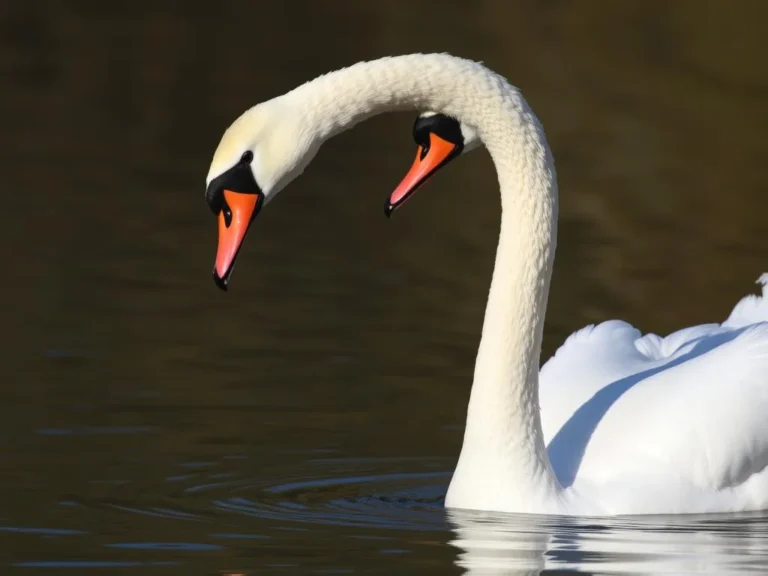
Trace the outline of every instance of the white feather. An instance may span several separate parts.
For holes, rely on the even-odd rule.
[[[558,192],[554,162],[541,125],[520,92],[500,76],[477,63],[442,54],[417,54],[360,63],[318,78],[246,112],[226,132],[213,158],[208,180],[234,164],[246,149],[254,150],[253,174],[267,196],[273,196],[306,167],[323,141],[373,115],[395,109],[432,110],[454,117],[486,146],[496,166],[501,192],[501,231],[477,359],[461,455],[445,500],[448,507],[516,512],[591,515],[745,511],[768,509],[768,274],[761,277],[763,296],[745,296],[725,322],[687,328],[666,336],[644,335],[625,322],[611,321],[575,332],[538,373],[541,340],[557,237]]]

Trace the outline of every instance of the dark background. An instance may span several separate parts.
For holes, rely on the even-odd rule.
[[[0,4],[0,170],[3,190],[3,380],[0,395],[0,525],[81,529],[89,535],[76,541],[9,534],[0,561],[102,557],[105,538],[172,540],[189,537],[188,525],[130,515],[115,508],[173,505],[215,518],[208,500],[182,499],[162,482],[180,462],[210,461],[241,453],[251,457],[232,473],[258,478],[269,465],[280,469],[291,450],[317,449],[368,458],[423,456],[442,457],[449,472],[457,455],[498,230],[499,203],[492,166],[485,152],[472,153],[442,172],[390,221],[383,216],[383,201],[413,160],[412,112],[380,116],[327,143],[307,171],[262,212],[243,249],[229,294],[218,292],[210,278],[217,233],[203,195],[208,164],[222,132],[243,110],[328,70],[385,55],[437,50],[483,61],[519,86],[543,122],[556,159],[561,193],[560,237],[547,321],[543,361],[574,329],[617,316],[658,334],[696,323],[722,321],[763,271],[767,271],[768,139],[767,4],[762,2],[456,1],[433,2],[102,2],[38,0]],[[285,548],[314,559],[311,536]],[[228,561],[241,557],[229,549],[219,554]]]

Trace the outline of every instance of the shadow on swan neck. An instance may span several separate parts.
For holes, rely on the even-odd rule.
[[[538,380],[542,334],[555,249],[558,202],[556,176],[552,156],[541,125],[520,92],[499,75],[477,63],[442,54],[416,54],[360,63],[310,81],[284,96],[301,117],[304,125],[316,135],[317,144],[373,115],[392,110],[434,110],[450,115],[476,130],[494,160],[500,185],[502,212],[500,238],[477,359],[462,453],[445,502],[448,506],[538,513],[557,500],[560,488],[550,466],[544,444],[539,413]]]

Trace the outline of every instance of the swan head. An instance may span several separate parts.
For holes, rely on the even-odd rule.
[[[397,207],[401,205],[422,185],[433,175],[455,158],[477,148],[482,144],[476,130],[447,115],[430,111],[418,115],[413,127],[413,137],[417,145],[416,157],[410,169],[399,185],[389,196],[384,212],[389,216]]]
[[[214,280],[219,288],[226,291],[239,250],[252,223],[262,207],[292,180],[301,174],[317,152],[321,143],[316,133],[308,129],[289,104],[281,99],[275,99],[258,105],[245,112],[225,131],[214,154],[206,181],[206,201],[218,220],[218,244],[213,273]]]
[[[218,220],[218,244],[213,273],[214,281],[219,288],[226,291],[240,249],[251,225],[261,209],[294,179],[300,175],[316,154],[322,142],[319,133],[313,130],[284,96],[259,104],[242,114],[224,133],[215,151],[206,180],[206,201]],[[407,176],[390,197],[387,206],[388,215],[435,172],[456,157],[479,146],[480,140],[475,131],[449,116],[432,112],[424,112],[417,118],[413,128],[413,136],[418,146],[416,161]]]

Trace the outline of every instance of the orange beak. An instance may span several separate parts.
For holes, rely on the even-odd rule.
[[[398,206],[402,204],[423,184],[439,169],[445,165],[461,151],[455,144],[444,139],[434,133],[429,134],[430,141],[428,147],[419,146],[414,162],[407,174],[390,196],[384,211],[388,217]]]
[[[213,274],[215,282],[219,288],[226,291],[229,279],[233,271],[236,258],[251,224],[264,197],[260,194],[234,192],[229,190],[223,190],[224,203],[218,217],[218,246]]]

